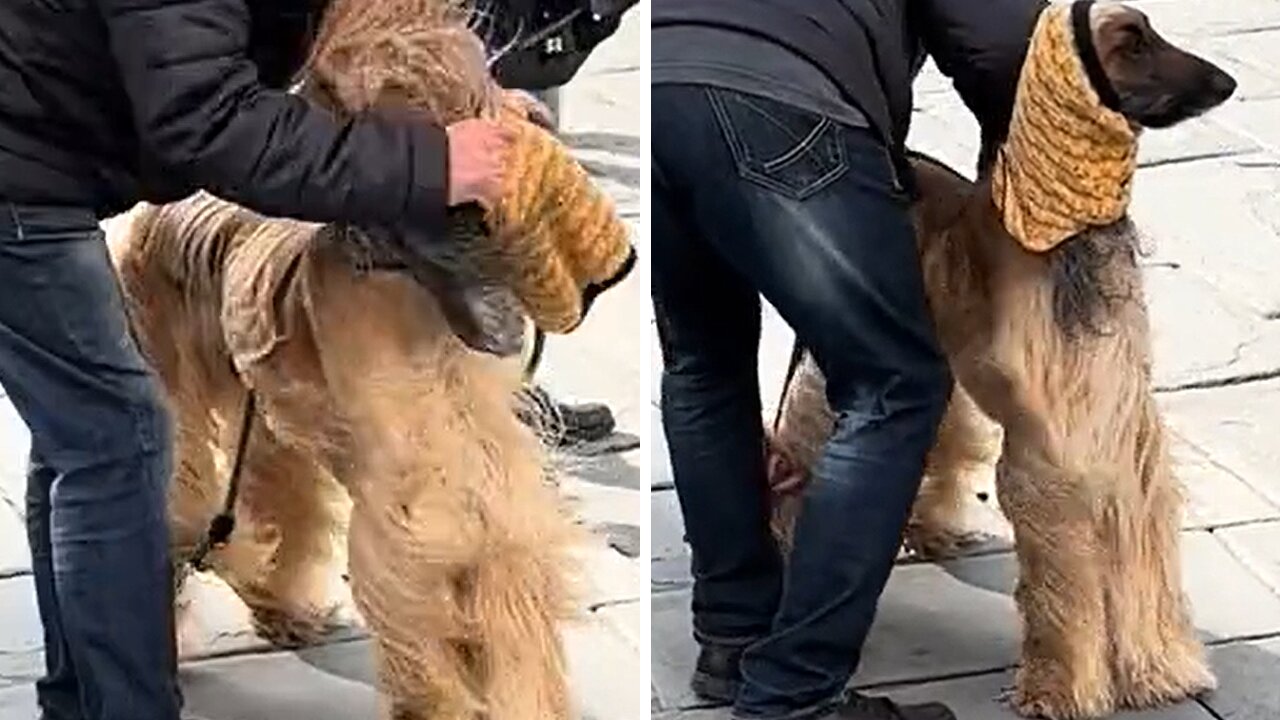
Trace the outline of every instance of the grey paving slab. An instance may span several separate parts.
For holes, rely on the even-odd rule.
[[[1226,468],[1275,505],[1280,505],[1280,448],[1276,441],[1280,427],[1280,381],[1273,380],[1228,387],[1173,393],[1162,398],[1167,421],[1178,433],[1201,450],[1215,463]]]
[[[559,487],[562,496],[566,499],[575,515],[583,519],[588,526],[595,530],[601,530],[604,523],[624,524],[638,529],[645,517],[644,494],[631,487],[622,487],[592,482],[571,476],[561,478]],[[638,467],[640,458],[636,452],[628,457],[633,466]]]
[[[1186,500],[1184,528],[1209,528],[1274,519],[1280,516],[1280,508],[1267,501],[1263,496],[1225,468],[1216,464],[1201,450],[1175,435],[1172,445],[1172,453],[1178,478],[1184,486]]]
[[[1017,569],[1011,557],[1002,555],[957,560],[940,565],[926,564],[897,567],[882,599],[876,620],[865,648],[862,666],[853,681],[857,684],[879,684],[998,669],[1015,663],[1019,638],[1018,622],[1012,595]]]
[[[687,591],[656,594],[651,599],[651,677],[652,691],[658,705],[664,709],[682,709],[697,706],[699,702],[689,689],[688,684],[694,666],[696,647],[691,637],[690,595]]]
[[[659,340],[656,325],[656,319],[653,315],[652,305],[648,308],[649,348],[649,360],[651,371],[649,377],[649,397],[651,407],[658,407],[661,395],[661,372],[663,365]]]
[[[652,558],[656,560],[687,555],[688,550],[684,540],[683,523],[677,493],[673,490],[653,491],[650,497],[651,511],[651,538]]]
[[[1218,540],[1208,532],[1194,531],[1182,533],[1183,585],[1191,604],[1195,623],[1203,639],[1218,642],[1234,639],[1257,637],[1280,633],[1280,598],[1243,564]]]
[[[42,648],[43,644],[42,633],[32,579],[28,576],[0,580],[0,687],[20,683],[33,681],[41,675],[43,664]]]
[[[207,720],[345,720],[376,717],[375,674],[368,642],[358,641],[308,649],[295,653],[262,653],[184,664],[181,677],[189,713]],[[585,720],[639,720],[644,716],[643,685],[635,670],[633,641],[619,635],[609,624],[599,619],[572,627],[565,635],[572,677],[571,684]],[[29,683],[0,689],[0,720],[31,720],[34,716],[34,696]]]
[[[1280,325],[1263,317],[1260,308],[1233,296],[1233,291],[1215,284],[1190,265],[1175,265],[1179,261],[1155,259],[1146,267],[1145,281],[1151,325],[1156,388],[1167,389],[1273,370],[1280,355]]]
[[[1175,263],[1200,275],[1230,299],[1231,303],[1261,318],[1280,306],[1280,290],[1274,282],[1273,268],[1280,267],[1280,174],[1273,166],[1277,157],[1267,154],[1253,155],[1143,169],[1135,180],[1132,216],[1149,239],[1155,260]]]
[[[921,72],[926,91],[917,93],[908,142],[912,149],[929,155],[947,164],[967,177],[972,177],[977,157],[980,140],[979,128],[976,121],[951,89],[950,82],[930,67],[930,72]],[[942,88],[941,92],[931,91]]]
[[[885,689],[876,693],[887,695],[902,703],[944,702],[954,710],[958,720],[1016,720],[1020,717],[1002,700],[1006,689],[1013,686],[1012,674],[1007,672],[976,677],[927,683],[906,687]],[[1188,701],[1172,707],[1140,712],[1124,712],[1111,716],[1116,720],[1213,720],[1213,715],[1195,701]]]
[[[635,431],[619,429],[613,436],[599,443],[600,452],[584,456],[566,454],[555,459],[556,466],[564,473],[583,481],[606,487],[636,490],[641,489],[640,462],[638,451],[639,437]]]
[[[620,430],[637,434],[645,417],[640,410],[648,404],[641,375],[643,354],[640,335],[633,330],[639,318],[645,290],[638,273],[634,273],[621,284],[596,301],[582,326],[569,335],[549,337],[539,378],[558,399],[568,401],[604,401],[613,409]]]
[[[1018,621],[1011,595],[1016,577],[1016,564],[1010,554],[962,559],[938,565],[920,564],[897,567],[882,599],[877,619],[864,651],[864,661],[854,682],[861,685],[916,682],[942,677],[996,670],[1012,666],[1017,659]],[[1183,533],[1183,578],[1198,629],[1206,642],[1280,634],[1280,598],[1208,532]],[[653,680],[663,708],[693,707],[697,703],[686,687],[696,650],[690,637],[689,594],[684,591],[657,594],[653,598]]]
[[[208,720],[281,720],[289,718],[323,720],[377,716],[377,694],[370,684],[368,647],[361,643],[291,654],[278,653],[231,658],[186,665],[180,671],[187,712]]]
[[[616,604],[601,608],[593,613],[594,617],[604,624],[638,653],[643,648],[648,646],[648,636],[645,630],[646,620],[648,613],[648,599],[644,598]]]
[[[249,611],[229,587],[211,574],[199,574],[188,579],[179,603],[178,640],[180,657],[187,660],[220,655],[267,651],[272,649],[270,644],[256,634],[252,628]]]
[[[649,484],[652,489],[673,488],[673,480],[670,463],[669,451],[661,420],[661,413],[656,405],[657,395],[655,400],[649,409],[650,432],[649,437],[650,446],[646,450],[652,458],[650,473]]]
[[[1280,638],[1261,641],[1232,644],[1213,648],[1210,658],[1219,679],[1219,688],[1204,701],[1222,720],[1273,720],[1280,717]]]
[[[29,684],[9,687],[0,687],[0,720],[31,720],[37,717],[37,710],[34,686]]]
[[[594,542],[575,550],[575,554],[581,561],[584,571],[582,600],[589,609],[615,603],[638,600],[646,594],[641,561],[637,558],[628,558],[602,542]]]
[[[639,661],[639,648],[632,633],[620,633],[615,624],[605,617],[595,617],[571,627],[565,632],[565,643],[571,677],[570,685],[583,720],[641,720],[648,717],[648,706],[645,701],[643,669]]]
[[[1015,661],[1019,627],[1010,593],[1013,582],[1012,564],[1004,557],[965,558],[945,567],[934,565],[916,565],[897,568],[881,601],[876,623],[865,648],[862,666],[855,680],[859,683],[900,682],[957,673],[969,673],[1002,668]],[[686,687],[696,653],[691,636],[688,592],[658,594],[653,599],[653,680],[664,708],[690,707],[698,703]]]
[[[765,302],[762,306],[762,328],[758,367],[758,372],[762,403],[765,419],[771,418],[778,402],[794,341],[794,333],[776,310]]]
[[[16,511],[20,508],[25,489],[25,471],[30,443],[30,435],[7,397],[0,396],[0,505],[8,505]]]
[[[29,433],[6,396],[0,393],[0,577],[6,576],[29,570],[31,561],[25,533],[21,520],[25,487],[25,471],[30,440]]]
[[[1134,4],[1148,14],[1153,24],[1159,32],[1187,36],[1232,34],[1253,31],[1260,27],[1280,25],[1280,7],[1272,0],[1135,0]]]
[[[1214,115],[1214,120],[1236,132],[1254,140],[1272,152],[1280,151],[1280,129],[1273,120],[1280,111],[1280,97],[1234,103],[1224,106]],[[1274,164],[1268,165],[1261,164],[1256,165],[1264,172],[1270,170],[1273,178],[1276,174]]]
[[[0,501],[0,578],[29,571],[31,566],[31,561],[27,538],[22,519],[15,508]]]
[[[1266,583],[1276,594],[1280,595],[1280,522],[1270,522],[1222,529],[1215,532],[1215,537],[1221,540],[1241,562]]]
[[[1246,102],[1274,98],[1280,95],[1280,76],[1274,64],[1268,65],[1268,60],[1274,60],[1275,51],[1272,46],[1280,32],[1280,24],[1270,30],[1256,29],[1252,32],[1234,33],[1223,35],[1196,33],[1175,33],[1172,39],[1184,48],[1211,61],[1230,74],[1238,83],[1235,93],[1222,107],[1227,108]],[[1216,110],[1210,115],[1215,117],[1220,113]]]
[[[1186,161],[1193,159],[1217,156],[1242,154],[1263,149],[1257,142],[1234,132],[1209,118],[1200,118],[1179,124],[1171,128],[1144,132],[1139,143],[1139,164],[1143,167]]]

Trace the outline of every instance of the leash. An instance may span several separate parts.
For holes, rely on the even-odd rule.
[[[205,534],[187,562],[190,568],[199,571],[208,570],[207,559],[211,552],[222,549],[228,544],[236,526],[235,507],[237,501],[246,453],[256,411],[256,394],[250,389],[246,394],[234,461],[229,480],[228,489],[221,512],[212,518]]]
[[[533,339],[523,367],[523,378],[525,383],[531,383],[540,365],[545,348],[546,336],[545,332],[535,327]]]
[[[804,355],[804,347],[797,336],[794,342],[779,397],[778,403],[772,425],[772,429],[774,433],[778,431],[787,394]]]

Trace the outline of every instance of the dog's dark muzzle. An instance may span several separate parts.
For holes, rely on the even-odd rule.
[[[507,358],[520,353],[524,346],[526,325],[524,311],[517,297],[505,284],[488,278],[477,268],[468,251],[489,233],[481,207],[469,205],[448,210],[449,232],[447,238],[430,238],[410,231],[386,229],[360,230],[345,228],[340,239],[343,250],[358,269],[405,272],[432,293],[453,333],[472,350]]]

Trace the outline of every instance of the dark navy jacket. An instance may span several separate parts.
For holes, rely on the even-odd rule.
[[[317,221],[337,220],[388,225],[409,221],[427,229],[443,227],[447,193],[447,143],[444,129],[369,115],[344,122],[282,90],[304,59],[325,0],[3,0],[0,4],[0,201],[89,207],[104,216],[126,209],[139,200],[167,201],[203,188],[262,212]]]

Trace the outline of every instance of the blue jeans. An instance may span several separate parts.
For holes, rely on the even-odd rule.
[[[660,85],[653,87],[653,296],[664,362],[662,417],[692,557],[694,631],[701,643],[750,644],[740,663],[744,681],[734,710],[737,717],[804,719],[822,716],[838,698],[854,671],[916,496],[925,458],[949,398],[951,379],[928,313],[908,202],[885,147],[873,133],[760,97],[695,85]],[[779,311],[824,371],[837,424],[807,487],[792,553],[785,569],[769,532],[757,365],[761,294]]]
[[[95,217],[87,210],[0,204],[0,381],[33,435],[26,516],[46,651],[46,675],[36,686],[45,720],[178,720],[180,703],[173,632],[172,579],[166,513],[166,491],[170,470],[170,425],[158,385],[129,330],[121,291]]]

